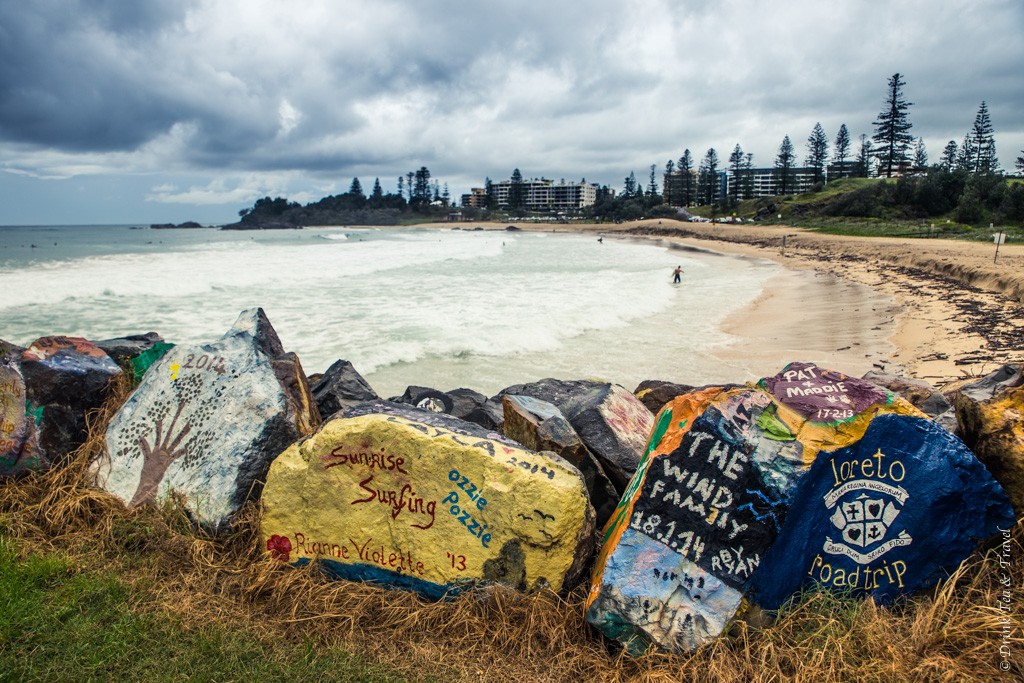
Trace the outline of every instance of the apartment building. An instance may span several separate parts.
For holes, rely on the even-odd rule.
[[[731,195],[731,190],[738,182],[740,187],[739,194],[740,198],[754,198],[775,196],[781,192],[781,178],[778,170],[773,167],[747,169],[742,172],[740,178],[735,178],[732,173],[720,171],[715,199]],[[814,169],[807,167],[795,167],[790,169],[786,187],[786,194],[797,194],[812,191],[814,184]],[[676,206],[682,206],[681,198],[684,194],[685,176],[679,172],[663,175],[664,196],[667,202]],[[693,196],[697,195],[698,175],[695,171],[690,171],[690,180]]]
[[[594,204],[599,187],[596,183],[556,181],[542,178],[521,181],[523,208],[529,211],[574,211]],[[491,189],[494,206],[506,209],[509,205],[514,183],[510,180],[492,183]],[[479,188],[473,188],[473,193],[486,191]]]

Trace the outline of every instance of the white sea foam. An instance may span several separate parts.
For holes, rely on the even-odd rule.
[[[0,338],[24,344],[43,334],[69,333],[96,339],[154,330],[170,341],[192,344],[222,335],[243,308],[262,305],[288,349],[297,351],[307,372],[320,372],[339,357],[350,360],[382,394],[401,393],[405,384],[456,384],[490,391],[537,375],[613,376],[631,367],[646,369],[652,361],[680,364],[700,361],[703,348],[727,341],[717,326],[727,313],[755,298],[772,269],[744,266],[722,269],[723,258],[670,252],[662,247],[569,235],[458,231],[351,231],[347,240],[335,229],[297,231],[289,235],[216,235],[206,243],[193,236],[167,234],[160,247],[110,253],[23,263],[7,262],[0,275]],[[671,286],[670,270],[681,262],[686,270],[686,287]]]

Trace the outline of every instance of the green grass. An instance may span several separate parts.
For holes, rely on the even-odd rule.
[[[826,183],[820,192],[791,195],[791,199],[786,203],[792,205],[817,204],[832,197],[851,192],[866,186],[889,182],[894,183],[896,179],[878,178],[843,178]]]
[[[402,680],[370,667],[348,653],[302,643],[273,642],[253,631],[207,624],[184,624],[171,615],[146,611],[139,606],[146,598],[113,575],[93,572],[77,573],[70,562],[54,556],[31,555],[20,560],[8,539],[0,538],[0,681],[265,681],[292,678],[373,683]]]

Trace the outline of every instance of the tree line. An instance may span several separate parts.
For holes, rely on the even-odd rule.
[[[287,226],[345,224],[358,225],[392,225],[397,223],[402,214],[426,216],[447,211],[450,201],[448,185],[433,179],[426,165],[397,177],[396,192],[384,192],[379,179],[375,178],[371,191],[366,194],[358,177],[354,177],[347,192],[323,197],[304,206],[281,197],[274,198],[266,197],[256,200],[253,206],[239,211],[240,224],[252,226],[278,224]]]
[[[856,150],[846,123],[841,124],[832,143],[820,123],[816,123],[806,140],[803,173],[811,175],[810,191],[821,190],[827,180],[850,177],[922,178],[934,175],[932,182],[903,180],[898,190],[887,195],[889,201],[912,199],[912,212],[938,216],[955,209],[962,222],[976,222],[987,216],[1023,218],[1016,209],[1018,188],[1007,186],[1002,176],[996,152],[994,129],[985,100],[980,105],[973,124],[959,144],[953,139],[947,143],[937,164],[930,164],[924,140],[911,134],[910,106],[903,92],[906,82],[898,72],[888,79],[884,104],[873,124],[873,135],[860,134]],[[715,148],[710,148],[696,163],[689,148],[676,160],[669,160],[664,167],[665,188],[663,194],[658,194],[653,164],[647,188],[638,183],[633,173],[626,177],[622,192],[614,197],[606,187],[591,213],[597,217],[626,220],[644,215],[657,215],[660,204],[672,207],[707,206],[714,211],[735,208],[741,201],[755,197],[753,154],[745,153],[740,144],[736,144],[723,167]],[[776,196],[795,193],[798,154],[788,134],[783,139],[771,166]],[[1016,169],[1024,175],[1024,149],[1015,162]],[[727,190],[722,192],[721,171],[728,177]],[[880,201],[887,190],[878,189],[873,199]],[[930,198],[935,200],[934,210],[923,208]],[[865,212],[863,204],[855,211]]]

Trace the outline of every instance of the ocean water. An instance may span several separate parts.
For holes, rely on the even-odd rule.
[[[348,359],[382,396],[398,395],[410,384],[446,390],[465,386],[491,395],[505,386],[547,377],[608,379],[632,389],[643,378],[692,383],[748,379],[710,352],[732,340],[718,328],[726,316],[753,301],[779,266],[641,242],[563,233],[451,230],[322,228],[287,231],[158,230],[125,226],[49,226],[45,227],[0,227],[0,338],[23,345],[42,335],[63,334],[101,339],[152,331],[175,343],[198,343],[220,337],[244,308],[262,306],[288,350],[297,352],[307,373],[321,372],[338,358]],[[671,270],[678,264],[685,270],[683,285],[671,284]]]

